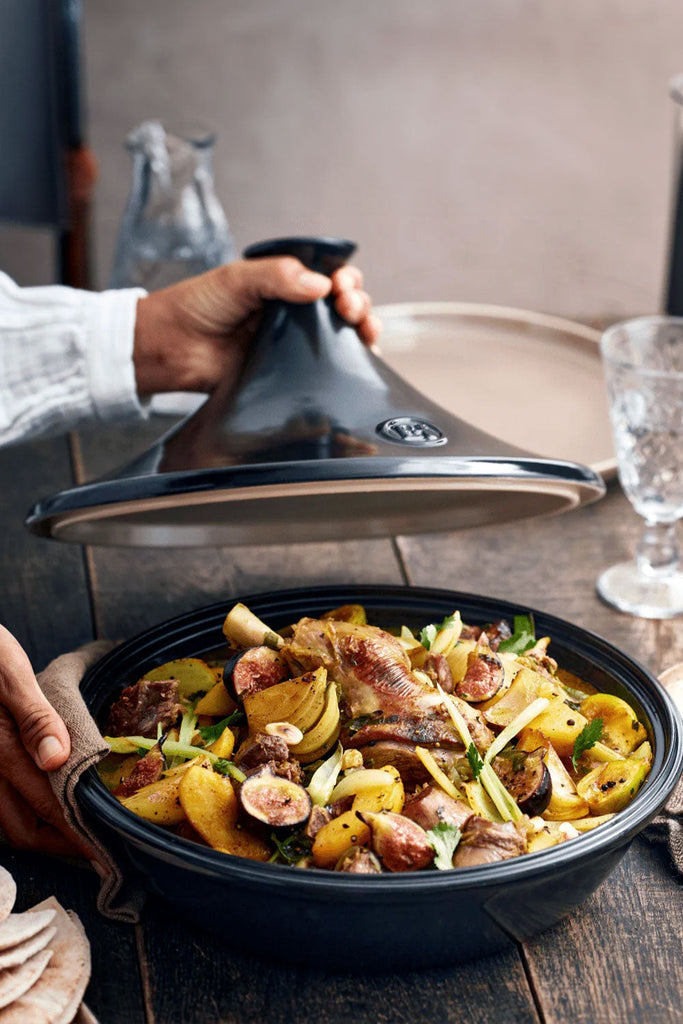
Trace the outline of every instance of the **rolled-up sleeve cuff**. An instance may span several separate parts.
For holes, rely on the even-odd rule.
[[[137,393],[133,357],[133,350],[137,302],[147,294],[143,289],[122,289],[95,293],[87,293],[85,299],[86,341],[86,357],[89,387],[95,415],[103,420],[147,417],[150,402],[140,400]]]

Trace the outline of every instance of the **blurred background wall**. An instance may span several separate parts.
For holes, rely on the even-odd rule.
[[[485,301],[542,310],[580,318],[650,312],[660,307],[668,224],[674,117],[667,82],[683,68],[683,4],[676,0],[210,0],[84,0],[90,139],[100,163],[94,233],[98,287],[106,286],[117,228],[130,182],[130,165],[121,141],[143,118],[160,117],[172,125],[198,119],[217,129],[216,182],[238,247],[273,235],[316,232],[354,237],[374,301],[443,300]],[[50,280],[50,245],[41,234],[0,225],[0,266],[26,285]]]

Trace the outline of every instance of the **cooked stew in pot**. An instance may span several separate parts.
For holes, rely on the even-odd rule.
[[[226,663],[186,657],[150,669],[111,706],[106,730],[112,753],[98,766],[102,780],[123,806],[146,820],[219,851],[256,860],[361,874],[459,868],[490,863],[538,851],[571,840],[611,819],[634,798],[652,766],[652,751],[647,732],[631,706],[620,697],[601,692],[559,667],[549,652],[549,638],[536,638],[530,615],[477,627],[465,624],[458,612],[415,633],[405,627],[396,635],[368,623],[363,606],[347,605],[276,632],[240,603],[229,611],[223,629],[231,651]]]

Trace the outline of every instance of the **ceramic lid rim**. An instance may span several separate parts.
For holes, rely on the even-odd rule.
[[[591,468],[569,462],[540,459],[505,459],[498,457],[479,457],[471,459],[445,456],[440,458],[417,457],[337,459],[270,463],[106,479],[64,490],[38,501],[29,512],[25,522],[29,529],[45,535],[45,522],[70,512],[130,502],[172,498],[179,495],[222,492],[226,501],[246,488],[258,497],[258,489],[303,485],[328,489],[331,482],[378,481],[382,489],[400,486],[412,479],[433,483],[436,488],[457,480],[490,489],[498,482],[503,489],[550,490],[577,490],[580,504],[599,498],[606,491],[602,478]]]

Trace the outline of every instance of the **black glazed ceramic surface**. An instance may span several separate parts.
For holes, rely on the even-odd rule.
[[[225,379],[197,411],[165,434],[148,451],[106,478],[47,497],[35,505],[25,521],[34,533],[63,540],[112,545],[181,546],[287,543],[446,530],[562,511],[595,500],[605,492],[601,477],[590,468],[567,461],[537,457],[483,431],[448,412],[413,387],[360,342],[355,330],[338,316],[330,297],[303,305],[273,300],[267,306],[238,383]],[[246,249],[248,258],[292,253],[308,266],[330,275],[354,252],[354,242],[335,238],[274,239]]]
[[[77,796],[83,812],[102,837],[118,850],[127,871],[150,892],[159,895],[228,943],[262,956],[340,971],[385,971],[442,965],[489,954],[516,940],[525,940],[555,923],[588,896],[618,863],[634,836],[652,819],[668,798],[683,767],[683,725],[667,694],[645,669],[602,639],[558,618],[534,611],[537,635],[551,635],[551,652],[562,666],[604,690],[627,695],[648,727],[654,747],[653,769],[635,801],[606,825],[559,846],[502,863],[452,871],[361,877],[258,863],[231,857],[176,837],[124,810],[91,769],[81,781]],[[465,621],[478,624],[530,610],[494,599],[428,588],[339,586],[270,593],[240,598],[267,623],[277,629],[305,615],[316,615],[343,603],[364,602],[371,622],[387,626],[421,626],[460,609]],[[122,644],[87,673],[82,685],[83,698],[96,719],[101,721],[122,688],[138,679],[145,669],[179,656],[200,655],[223,644],[221,626],[233,599],[169,620]]]

